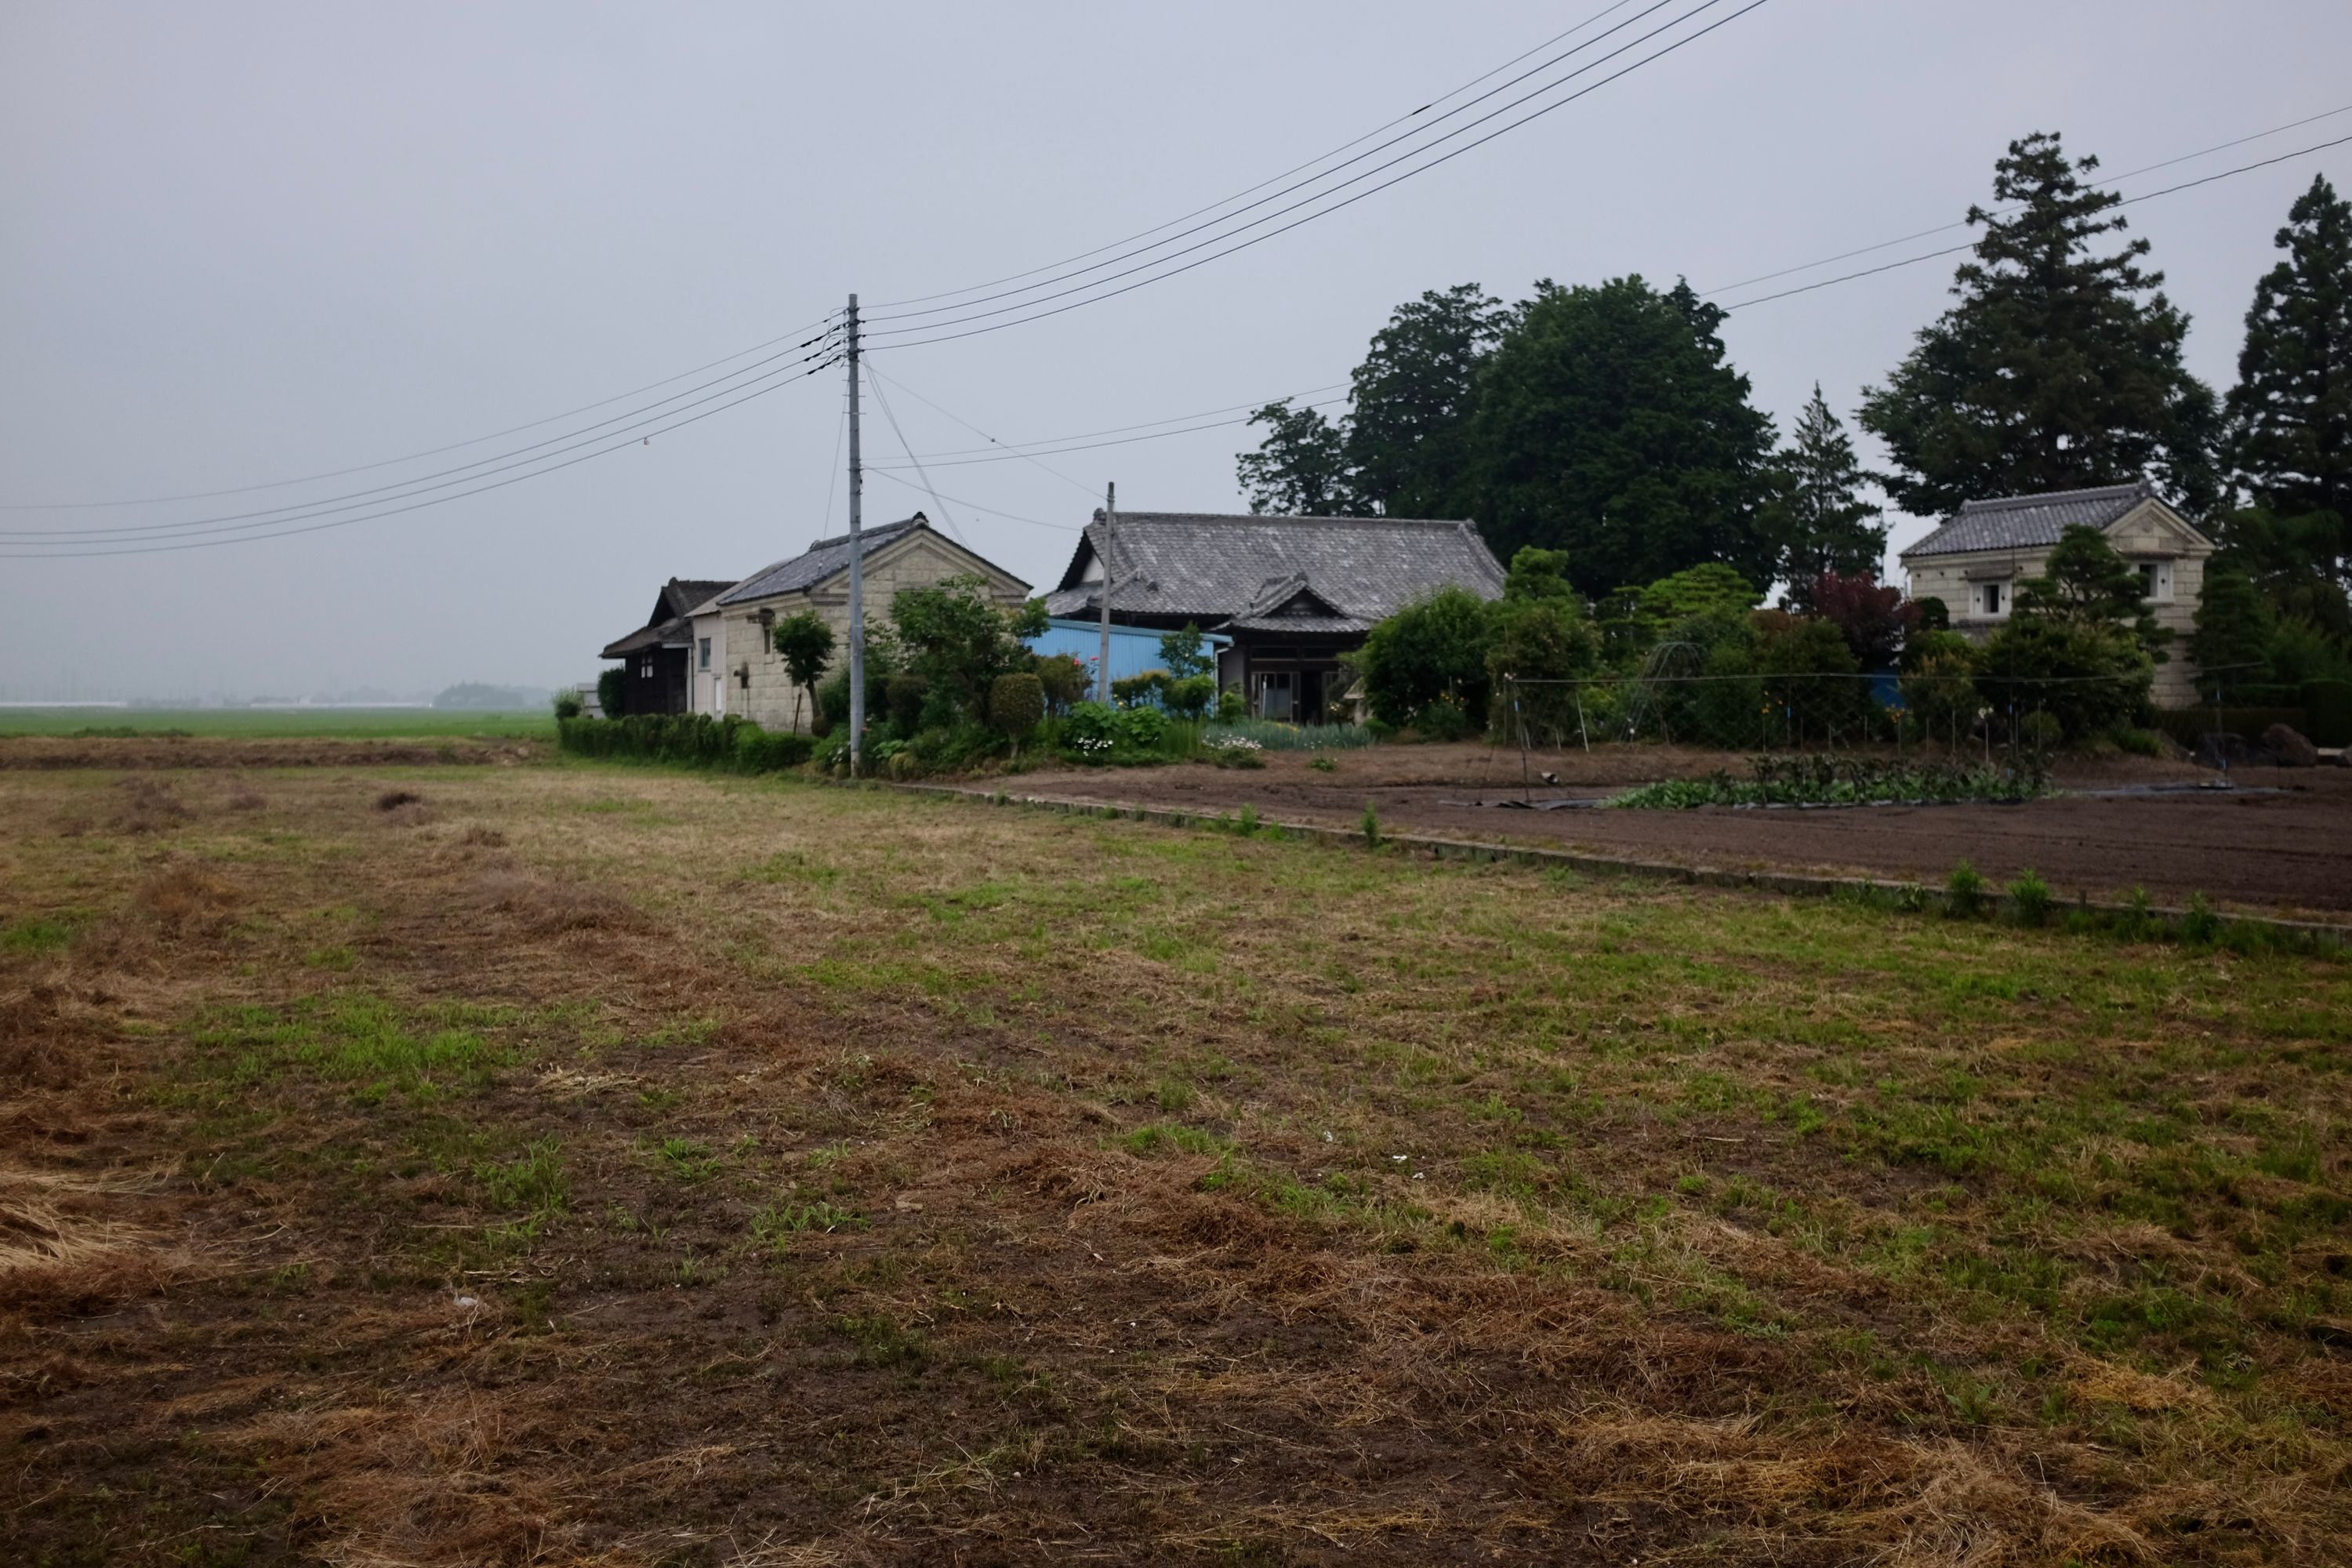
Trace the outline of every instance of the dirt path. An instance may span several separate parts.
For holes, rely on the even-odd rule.
[[[2246,771],[2230,794],[2179,787],[2210,781],[2212,775],[2181,765],[2122,759],[2061,770],[2063,789],[2149,792],[2122,795],[2068,794],[2024,805],[1807,810],[1528,811],[1477,805],[1521,798],[1517,756],[1475,747],[1394,747],[1329,754],[1332,771],[1317,772],[1302,753],[1269,753],[1262,772],[1192,765],[1154,769],[1076,769],[1022,775],[1021,792],[1080,801],[1181,806],[1214,814],[1251,804],[1269,818],[1352,825],[1370,802],[1390,831],[1486,841],[1555,845],[1602,855],[1738,868],[1773,868],[1937,883],[1963,858],[1999,883],[2032,868],[2064,897],[2120,898],[2141,887],[2159,904],[2179,905],[2200,892],[2221,906],[2315,915],[2352,910],[2352,769]],[[1558,784],[1533,783],[1533,797],[1595,799],[1628,784],[1667,776],[1699,776],[1738,760],[1657,747],[1539,757],[1535,767],[1556,773]]]

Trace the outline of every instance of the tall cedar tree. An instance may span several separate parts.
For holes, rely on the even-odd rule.
[[[1875,574],[1885,550],[1886,528],[1878,519],[1884,510],[1862,494],[1864,475],[1842,422],[1828,406],[1818,384],[1796,422],[1790,445],[1775,455],[1770,467],[1771,497],[1761,511],[1762,527],[1779,552],[1777,575],[1790,584],[1790,601],[1800,608],[1809,607],[1811,585],[1826,574]]]
[[[1343,434],[1312,406],[1296,406],[1286,398],[1259,408],[1248,421],[1252,426],[1265,425],[1269,430],[1258,451],[1239,455],[1235,472],[1254,514],[1305,515],[1344,515],[1350,499],[1342,449]]]
[[[1507,315],[1502,304],[1474,282],[1442,290],[1430,290],[1396,310],[1352,374],[1351,410],[1342,443],[1352,509],[1377,515],[1431,518],[1468,515],[1466,433],[1475,374],[1498,337]]]
[[[2121,198],[2082,183],[2098,161],[2069,162],[2055,133],[2037,132],[2012,142],[1995,168],[1997,201],[2021,209],[2000,216],[1972,205],[1967,221],[1985,227],[1974,258],[1956,269],[1956,304],[1917,335],[1917,345],[1882,387],[1864,389],[1859,421],[1885,443],[1897,470],[1881,481],[1896,504],[1917,515],[1947,514],[1969,499],[2123,483],[2151,477],[2194,515],[2204,515],[2219,498],[2210,449],[2220,418],[2214,396],[2181,363],[2188,319],[2158,290],[2163,276],[2137,266],[2149,242],[2137,238],[2113,255],[2095,254],[2099,237],[2126,228],[2124,217],[2105,216]]]
[[[2293,206],[2274,242],[2286,257],[2259,281],[2249,310],[2237,384],[2228,396],[2229,445],[2234,480],[2250,494],[2257,511],[2223,524],[2224,542],[2270,584],[2287,606],[2309,613],[2296,589],[2332,584],[2337,598],[2352,584],[2352,209],[2320,175]]]
[[[1726,562],[1754,582],[1771,580],[1774,554],[1755,520],[1773,437],[1771,420],[1748,403],[1749,382],[1728,365],[1717,329],[1725,314],[1680,282],[1663,294],[1636,275],[1593,286],[1565,289],[1547,279],[1516,310],[1480,374],[1469,435],[1475,515],[1490,544],[1506,559],[1527,544],[1566,550],[1576,585],[1591,595],[1656,579],[1701,562]]]

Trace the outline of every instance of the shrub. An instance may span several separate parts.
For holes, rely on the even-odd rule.
[[[626,714],[626,667],[605,669],[599,674],[597,684],[599,708],[606,719],[615,719]]]
[[[1114,701],[1124,708],[1161,700],[1171,679],[1168,670],[1153,669],[1129,677],[1114,679],[1111,683],[1111,692]]]
[[[1017,748],[1020,742],[1034,732],[1045,716],[1045,700],[1043,683],[1035,673],[1010,673],[999,676],[989,689],[989,722]]]
[[[2070,620],[2035,617],[2011,619],[1980,651],[1978,684],[1998,713],[2023,716],[2039,709],[2052,715],[2066,735],[2092,735],[2130,721],[2146,704],[2153,676],[2153,663],[2129,632]]]
[[[1194,674],[1171,679],[1164,689],[1163,697],[1170,710],[1181,718],[1196,721],[1202,719],[1218,697],[1214,676],[1207,674]]]
[[[835,648],[835,636],[829,625],[814,611],[803,611],[777,622],[770,631],[770,643],[781,659],[794,696],[793,728],[798,730],[803,692],[813,689],[825,672]]]
[[[1975,684],[1976,655],[1973,647],[1963,635],[1947,630],[1922,629],[1914,635],[1906,649],[1900,688],[1903,702],[1925,737],[1958,744],[1959,738],[1972,731],[1984,701]]]
[[[2046,752],[2055,751],[2064,741],[2064,731],[2059,721],[2046,710],[2037,710],[2027,714],[2018,723],[2019,742],[2033,751]]]
[[[1218,721],[1229,724],[1245,720],[1247,705],[1243,693],[1237,689],[1228,689],[1219,692],[1216,699],[1215,710]]]
[[[1449,699],[1465,713],[1484,715],[1488,691],[1486,657],[1489,633],[1489,606],[1467,590],[1449,584],[1374,626],[1358,657],[1371,711],[1391,724],[1411,723],[1422,709],[1440,698]]]
[[[555,694],[552,700],[552,712],[557,720],[575,719],[583,715],[584,704],[575,691],[567,689]]]
[[[2113,731],[2110,737],[2118,749],[2129,754],[2153,758],[2163,755],[2162,738],[2154,731],[2126,725]]]
[[[1412,719],[1413,728],[1424,741],[1442,742],[1458,742],[1470,732],[1472,726],[1470,718],[1457,703],[1447,698],[1438,698],[1425,704],[1415,712]]]
[[[615,720],[567,719],[558,721],[559,747],[568,753],[584,756],[686,763],[753,773],[779,771],[808,761],[814,748],[811,737],[791,732],[770,732],[740,718],[715,719],[707,714],[632,715]]]
[[[2024,868],[2010,885],[2007,891],[2021,923],[2032,928],[2046,924],[2053,900],[2050,888],[2032,868]]]
[[[886,688],[887,712],[889,725],[898,739],[910,738],[922,727],[925,703],[930,693],[930,683],[924,676],[911,673],[898,673],[887,678]]]
[[[1757,665],[1764,677],[1764,700],[1783,718],[1789,742],[1801,743],[1810,736],[1830,742],[1856,737],[1864,725],[1869,700],[1861,682],[1853,678],[1860,669],[1844,634],[1828,620],[1808,617],[1788,617],[1770,623],[1761,638]]]
[[[1952,918],[1964,919],[1975,916],[1981,905],[1986,886],[1985,880],[1968,860],[1963,859],[1957,863],[1947,880],[1947,911]]]
[[[1091,685],[1091,676],[1085,662],[1070,654],[1041,655],[1034,658],[1034,671],[1040,682],[1045,702],[1050,712],[1058,715],[1066,713],[1073,705],[1086,699]]]
[[[1381,828],[1375,805],[1368,801],[1360,822],[1360,830],[1368,847],[1378,849],[1381,842]]]

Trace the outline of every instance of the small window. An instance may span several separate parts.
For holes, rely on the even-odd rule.
[[[711,665],[711,639],[708,637],[698,638],[698,668],[703,671],[708,671]]]
[[[1981,593],[1983,612],[1987,616],[1998,616],[2002,611],[2004,584],[1989,583],[1982,585]]]
[[[2156,561],[2141,563],[2138,568],[2143,586],[2143,598],[2155,602],[2167,601],[2171,597],[2171,574],[2169,562]]]

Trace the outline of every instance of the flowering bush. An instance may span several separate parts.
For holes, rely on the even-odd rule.
[[[1160,710],[1150,707],[1122,709],[1094,702],[1076,703],[1063,725],[1062,739],[1066,749],[1082,759],[1112,760],[1121,756],[1138,758],[1156,752],[1163,737],[1168,721]]]

